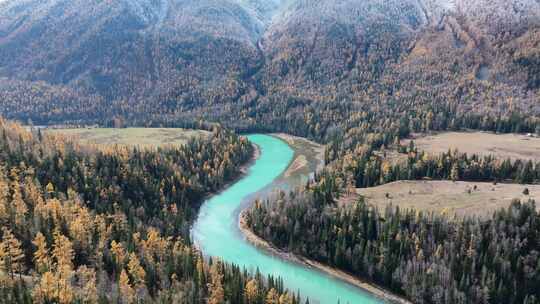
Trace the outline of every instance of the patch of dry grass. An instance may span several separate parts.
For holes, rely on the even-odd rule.
[[[540,138],[516,134],[498,134],[483,132],[446,132],[427,136],[419,135],[415,136],[414,141],[418,149],[430,153],[437,154],[451,150],[458,149],[461,153],[485,155],[493,155],[499,158],[524,159],[530,159],[536,161],[540,161]],[[408,144],[409,140],[404,140],[402,144]]]
[[[430,181],[399,181],[371,188],[356,189],[356,193],[345,196],[341,201],[342,205],[351,203],[361,195],[365,198],[367,202],[383,209],[390,204],[405,209],[415,209],[430,212],[453,214],[460,216],[476,215],[481,216],[490,216],[495,210],[509,206],[512,200],[516,198],[524,200],[533,199],[540,203],[540,185],[499,184],[474,182]],[[529,195],[523,194],[525,188],[529,189]],[[536,205],[540,211],[540,204]]]
[[[184,144],[191,138],[199,136],[208,136],[210,132],[199,130],[193,130],[174,128],[124,128],[120,129],[112,128],[96,128],[90,129],[80,128],[78,129],[48,129],[44,132],[49,132],[55,134],[62,134],[76,139],[85,144],[110,145],[124,145],[146,147],[152,147],[172,145],[176,146]]]

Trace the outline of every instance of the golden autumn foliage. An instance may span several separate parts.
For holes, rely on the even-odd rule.
[[[224,304],[225,299],[224,295],[224,291],[222,283],[223,279],[223,275],[221,271],[221,261],[215,261],[212,265],[210,269],[210,282],[208,285],[209,290],[211,291],[206,304]]]
[[[44,303],[54,301],[57,297],[57,293],[56,289],[57,283],[55,275],[51,272],[47,271],[48,272],[43,273],[38,284],[33,290],[33,299],[38,303]]]
[[[49,271],[51,268],[51,258],[47,247],[47,243],[45,238],[40,231],[36,236],[32,242],[36,248],[36,250],[34,253],[34,261],[36,269],[39,273],[43,273]]]
[[[145,271],[142,267],[137,256],[133,253],[131,253],[129,257],[128,267],[128,271],[132,279],[133,284],[137,289],[142,288],[144,287],[145,281],[146,272]]]
[[[119,287],[122,298],[124,303],[128,304],[133,303],[135,296],[135,292],[131,286],[127,272],[124,270],[122,270],[119,280]]]
[[[118,243],[114,240],[112,240],[110,249],[113,256],[115,262],[119,268],[122,268],[122,266],[125,260],[126,256],[126,252],[121,243]]]
[[[94,269],[88,267],[83,265],[78,268],[76,274],[77,279],[80,290],[79,294],[81,299],[84,303],[93,304],[98,303],[98,293],[96,285],[97,281],[96,280],[96,273]]]
[[[13,234],[11,230],[6,227],[2,227],[2,240],[0,243],[0,271],[2,271],[9,274],[12,279],[14,278],[15,274],[21,275],[25,269],[24,260],[24,254],[22,250],[21,243]]]
[[[280,304],[279,301],[279,295],[277,291],[273,288],[269,290],[266,296],[265,303],[266,304]]]
[[[55,231],[54,236],[54,242],[53,246],[52,255],[55,261],[55,265],[58,270],[65,278],[70,276],[74,266],[73,263],[74,253],[72,243],[66,236],[62,235],[59,231]]]
[[[287,293],[283,294],[279,297],[279,304],[292,304],[293,302],[293,298]]]
[[[235,266],[219,262],[211,266],[204,260],[201,252],[190,244],[188,230],[201,199],[226,180],[216,169],[228,162],[223,169],[234,177],[235,167],[249,158],[249,142],[224,134],[212,138],[213,145],[193,140],[189,147],[150,151],[125,150],[118,158],[114,148],[105,154],[94,149],[89,152],[67,142],[43,136],[39,140],[18,125],[0,119],[0,191],[0,212],[0,219],[3,229],[0,240],[0,280],[4,288],[0,288],[0,297],[10,298],[15,289],[37,303],[97,303],[101,301],[132,303],[162,303],[174,298],[178,303],[201,304],[210,299],[216,303],[235,303],[244,299],[244,286],[239,287],[238,297],[225,294],[225,288],[235,288],[235,282],[251,282],[255,276],[245,272],[238,273]],[[210,167],[213,180],[198,175],[197,168],[205,163]],[[177,210],[175,214],[153,207],[163,201],[169,206],[174,205]],[[262,279],[257,279],[256,285],[263,295],[269,287]],[[222,151],[217,151],[224,146],[231,150],[224,160]],[[114,162],[123,167],[114,173]],[[149,172],[148,168],[155,168],[155,172]],[[31,256],[24,258],[27,251]]]
[[[245,294],[246,302],[249,303],[255,303],[258,297],[259,293],[259,289],[258,284],[256,280],[252,279],[246,283],[245,290]]]

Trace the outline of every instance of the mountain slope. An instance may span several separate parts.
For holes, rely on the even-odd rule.
[[[209,1],[127,0],[110,2],[102,1],[68,1],[64,0],[36,1],[17,1],[2,2],[0,10],[0,48],[5,55],[0,60],[0,75],[14,79],[27,81],[42,80],[54,85],[68,85],[87,92],[100,94],[111,100],[137,95],[142,96],[154,91],[151,87],[157,85],[172,87],[183,85],[170,82],[181,74],[190,74],[188,81],[203,82],[222,81],[227,74],[221,73],[222,69],[230,70],[239,69],[255,64],[257,54],[254,42],[262,31],[263,21],[256,18],[255,13],[233,1]],[[218,49],[227,56],[215,56]]]
[[[189,119],[210,119],[245,128],[262,124],[271,129],[283,129],[279,124],[292,119],[307,120],[302,113],[309,109],[328,112],[357,111],[397,102],[405,105],[438,104],[451,103],[458,111],[503,114],[515,111],[538,113],[540,49],[540,3],[534,0],[488,1],[436,0],[368,1],[292,0],[121,0],[117,1],[10,0],[0,3],[0,50],[5,56],[0,57],[0,103],[3,115],[44,123],[60,121],[101,121],[120,116],[135,123],[171,122]],[[56,97],[66,91],[71,97],[58,102]],[[86,106],[73,99],[94,101]],[[50,113],[37,112],[37,108],[54,112]],[[34,103],[47,106],[31,108]],[[101,111],[94,110],[97,103]]]

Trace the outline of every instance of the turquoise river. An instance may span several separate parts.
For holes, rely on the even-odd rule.
[[[303,298],[308,297],[311,303],[330,304],[341,303],[359,304],[378,303],[384,302],[367,292],[322,272],[272,255],[251,245],[243,236],[238,226],[239,212],[259,193],[270,186],[274,180],[286,170],[293,157],[293,151],[283,140],[267,135],[250,135],[248,139],[260,148],[261,153],[259,157],[251,167],[245,176],[227,189],[206,201],[201,208],[198,218],[192,229],[192,235],[195,242],[206,256],[212,256],[219,257],[225,261],[245,267],[249,270],[259,269],[261,273],[281,277],[288,288],[295,292],[300,291]]]

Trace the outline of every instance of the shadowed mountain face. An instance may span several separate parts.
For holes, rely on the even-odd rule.
[[[375,96],[390,96],[408,103],[418,93],[404,90],[418,85],[421,92],[454,100],[465,109],[496,112],[505,106],[492,104],[511,98],[520,110],[530,111],[538,97],[540,53],[540,4],[537,0],[487,1],[433,0],[341,0],[84,0],[6,0],[0,3],[0,101],[2,114],[21,119],[31,118],[44,123],[62,121],[94,121],[119,115],[151,120],[153,114],[172,119],[186,115],[215,119],[243,114],[239,118],[249,120],[249,109],[275,104],[286,99],[302,100],[302,104],[348,102],[353,105],[376,101]],[[463,93],[463,86],[475,87],[475,93]]]
[[[81,1],[76,0],[26,1],[9,1],[2,3],[0,18],[0,47],[5,55],[1,57],[2,76],[24,80],[41,80],[58,85],[70,85],[110,97],[127,96],[138,87],[153,84],[157,81],[169,81],[163,77],[174,77],[176,73],[184,73],[186,68],[191,67],[192,77],[198,80],[220,79],[223,75],[222,70],[241,69],[243,64],[248,65],[254,60],[255,41],[263,30],[263,20],[259,20],[254,12],[233,1],[179,1],[157,0]],[[219,56],[216,51],[229,52],[230,56]]]

